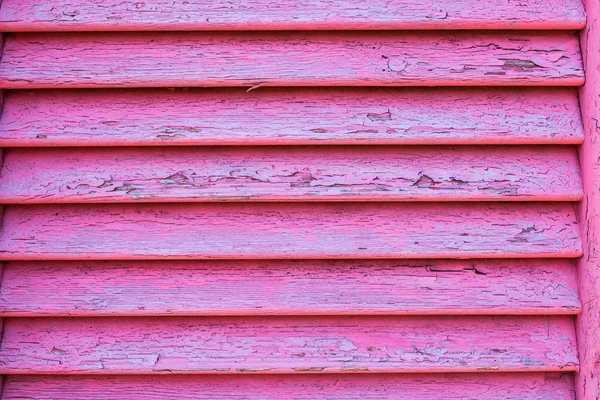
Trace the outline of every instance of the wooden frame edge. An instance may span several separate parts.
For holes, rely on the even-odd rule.
[[[586,28],[580,32],[581,46],[585,70],[586,84],[578,90],[586,141],[580,146],[579,153],[581,170],[584,186],[584,199],[579,205],[579,211],[582,238],[584,245],[584,255],[579,261],[579,281],[582,304],[582,312],[577,319],[577,333],[580,362],[580,371],[576,379],[577,400],[600,400],[600,0],[583,0],[586,9],[587,21]]]

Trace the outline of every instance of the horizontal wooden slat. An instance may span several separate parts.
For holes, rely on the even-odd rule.
[[[0,350],[0,373],[12,373],[130,374],[167,373],[234,373],[257,372],[279,373],[336,372],[417,372],[536,371],[577,371],[577,356],[573,317],[559,317],[316,317],[306,317],[200,318],[8,318]]]
[[[110,262],[10,262],[5,265],[0,295],[0,316],[148,316],[167,315],[189,316],[208,315],[348,315],[387,314],[406,315],[429,314],[577,314],[580,308],[575,267],[571,260],[556,260],[414,261],[315,261],[245,262],[223,261],[197,262],[184,261]]]
[[[0,88],[108,87],[238,86],[255,88],[261,86],[438,86],[507,85],[520,86],[543,85],[582,85],[583,79],[579,44],[575,33],[475,32],[354,32],[220,33],[180,32],[176,33],[14,34],[7,38],[0,65]]]
[[[418,1],[414,0],[371,0],[367,2],[351,2],[347,0],[286,0],[275,3],[264,0],[236,3],[147,0],[143,2],[115,0],[102,0],[98,1],[74,0],[67,2],[60,0],[3,0],[0,11],[0,30],[9,32],[22,31],[55,31],[200,30],[274,30],[307,29],[311,30],[376,29],[582,29],[585,24],[585,16],[581,1],[575,0],[538,0],[516,3],[509,0],[497,0],[482,2],[474,0],[451,1],[441,2],[433,0]]]
[[[176,375],[146,376],[37,376],[15,375],[6,377],[2,400],[54,400],[58,398],[65,400],[162,400],[168,398],[191,400],[273,400],[277,399],[312,400],[334,399],[345,400],[490,400],[494,399],[513,400],[575,400],[572,374],[544,373],[522,373],[516,374],[498,373],[494,374],[427,374],[388,375],[382,376],[362,374],[347,375],[304,375],[288,376],[284,375],[240,376],[199,375],[189,376]]]
[[[278,89],[272,88],[249,91],[235,89],[133,90],[51,90],[6,92],[0,127],[0,146],[122,146],[312,144],[579,144],[584,140],[577,96],[573,88],[516,88],[454,89],[400,88]]]
[[[39,259],[129,259],[288,258],[361,258],[529,257],[577,257],[581,255],[581,244],[573,206],[569,203],[476,203],[468,204],[388,203],[335,203],[259,204],[255,203],[118,205],[15,205],[6,207],[0,244],[0,258],[8,260]]]
[[[83,149],[12,149],[5,152],[4,165],[0,179],[0,203],[148,202],[217,201],[368,201],[374,200],[427,201],[529,200],[544,201],[574,201],[582,199],[582,191],[576,148],[438,147],[413,148],[401,147],[322,147],[187,148]]]

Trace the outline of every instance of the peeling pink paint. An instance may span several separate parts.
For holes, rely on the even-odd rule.
[[[3,400],[20,400],[24,397],[35,399],[96,400],[100,398],[123,399],[158,400],[168,398],[191,400],[207,398],[217,400],[228,400],[241,398],[249,400],[301,399],[312,400],[334,399],[347,400],[396,400],[400,399],[415,400],[473,400],[490,399],[517,400],[574,400],[573,379],[570,373],[516,373],[512,374],[496,373],[489,374],[381,374],[267,375],[256,376],[240,375],[234,376],[212,375],[170,375],[136,376],[129,375],[103,376],[8,375],[3,393]]]
[[[8,319],[0,352],[0,373],[25,374],[35,371],[39,373],[100,374],[114,373],[131,374],[212,373],[216,374],[247,373],[385,373],[509,371],[533,372],[542,371],[577,371],[578,365],[573,318],[567,316],[541,317],[442,317],[411,317],[379,316],[373,317],[297,317],[200,318],[94,318],[93,322],[78,318],[22,318]],[[485,341],[480,335],[485,331]]]
[[[71,261],[9,262],[5,264],[0,301],[0,315],[13,317],[46,316],[125,316],[316,315],[471,315],[479,314],[512,315],[578,314],[581,308],[574,262],[567,259],[487,260],[357,260],[203,261]]]
[[[403,148],[311,146],[286,148],[276,147],[181,148],[121,149],[110,148],[5,150],[4,171],[0,179],[0,203],[148,202],[283,201],[469,201],[493,200],[576,201],[581,199],[582,191],[576,149],[521,147],[509,150],[502,147],[417,147]]]
[[[263,0],[248,0],[228,3],[198,2],[175,0],[109,0],[81,1],[46,0],[42,2],[35,0],[3,0],[0,16],[0,31],[85,31],[180,30],[302,30],[423,29],[582,29],[586,21],[581,1],[576,0],[530,0],[521,4],[506,0],[488,0],[484,2],[476,0],[446,1],[424,0],[371,0],[367,2],[351,2],[344,0],[281,0],[274,2]]]
[[[0,82],[7,89],[50,88],[75,88],[184,87],[191,86],[214,87],[246,87],[252,89],[267,86],[579,86],[584,82],[578,38],[573,32],[509,32],[458,31],[443,35],[433,32],[259,32],[251,33],[219,32],[207,34],[202,32],[110,33],[55,34],[17,33],[7,38],[0,66]]]
[[[580,316],[577,321],[579,351],[582,368],[577,378],[577,390],[578,400],[597,400],[600,396],[600,257],[599,249],[600,243],[599,233],[600,213],[600,168],[598,161],[600,149],[600,5],[597,1],[584,0],[589,24],[581,34],[581,41],[586,69],[586,83],[580,90],[579,95],[586,138],[580,149],[580,159],[585,192],[584,198],[580,205],[579,214],[584,245],[584,253],[579,263],[580,291],[584,305]]]
[[[6,260],[149,259],[247,259],[422,258],[536,258],[545,257],[572,258],[581,256],[581,244],[574,206],[568,203],[451,203],[443,204],[419,203],[401,204],[389,203],[298,203],[176,204],[116,205],[12,205],[6,207],[0,244],[0,257]]]
[[[416,88],[390,89],[362,88],[263,88],[247,92],[243,89],[202,89],[194,88],[172,89],[100,90],[68,90],[8,91],[0,124],[0,145],[4,147],[108,146],[255,145],[387,144],[392,145],[420,145],[539,144],[554,145],[583,143],[583,133],[577,96],[575,88]],[[376,119],[372,115],[386,115]]]
[[[574,0],[488,1],[376,0],[354,4],[343,0],[250,0],[234,3],[152,0],[45,1],[3,0],[0,5],[0,30],[8,32],[0,60],[0,88],[5,92],[0,117],[0,146],[5,147],[0,172],[0,258],[3,262],[0,289],[2,399],[241,399],[443,399],[598,400],[600,370],[597,254],[599,94],[598,2]]]

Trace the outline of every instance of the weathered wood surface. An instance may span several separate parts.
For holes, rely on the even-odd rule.
[[[7,262],[0,297],[0,316],[154,316],[175,315],[179,316],[222,315],[350,315],[389,314],[404,315],[437,314],[471,315],[476,314],[577,314],[580,308],[575,267],[571,260],[400,261],[382,260],[355,261],[242,261],[224,261],[192,262],[188,261],[32,262]]]
[[[584,249],[584,254],[579,263],[579,274],[580,290],[584,303],[582,312],[577,321],[577,326],[579,349],[582,365],[581,373],[577,377],[577,396],[579,400],[597,400],[600,396],[600,236],[600,166],[598,159],[600,152],[600,2],[584,0],[588,19],[587,27],[581,34],[581,41],[586,69],[586,84],[579,92],[583,122],[586,138],[580,150],[580,160],[582,168],[582,176],[585,187],[585,196],[580,205],[579,211]]]
[[[446,258],[577,257],[581,255],[581,244],[573,206],[568,203],[475,203],[468,204],[388,203],[282,203],[260,204],[256,203],[109,205],[14,205],[6,207],[0,244],[0,259],[10,260],[71,259],[233,259],[308,258]]]
[[[0,65],[0,87],[13,89],[26,88],[172,87],[203,86],[237,86],[255,88],[266,85],[277,86],[485,86],[582,85],[583,79],[579,42],[573,32],[462,32],[450,33],[430,32],[313,32],[211,33],[193,32],[161,33],[13,34],[7,38]]]
[[[493,200],[516,201],[576,201],[582,198],[582,190],[576,149],[571,147],[519,148],[493,147],[363,147],[311,147],[144,148],[34,149],[10,149],[6,151],[0,182],[0,203],[32,203],[238,201],[470,201]]]
[[[0,30],[9,32],[24,31],[65,31],[196,30],[282,30],[305,29],[309,30],[380,29],[582,29],[585,23],[585,16],[580,0],[530,0],[519,3],[508,0],[497,0],[482,2],[474,0],[450,1],[420,0],[371,0],[367,2],[353,2],[345,0],[286,0],[276,2],[261,0],[225,3],[215,2],[151,0],[140,1],[104,0],[95,1],[77,0],[66,1],[62,0],[3,0],[0,10]]]
[[[336,399],[345,400],[570,400],[575,400],[572,374],[544,373],[513,374],[509,373],[489,374],[442,374],[370,375],[366,374],[340,375],[283,375],[237,376],[201,375],[185,376],[181,375],[139,376],[40,376],[12,375],[7,377],[2,400],[54,400],[58,398],[65,400],[162,400],[168,398],[191,400],[310,400]]]
[[[460,89],[396,88],[280,89],[270,88],[250,91],[235,89],[131,90],[64,90],[8,91],[0,123],[0,146],[134,146],[205,145],[348,144],[577,144],[584,140],[576,91],[571,88],[510,88]]]
[[[404,372],[551,371],[577,371],[578,362],[573,318],[566,316],[542,317],[399,317],[395,316],[359,317],[303,317],[117,318],[8,318],[0,350],[0,373],[140,374],[163,373],[235,373]]]

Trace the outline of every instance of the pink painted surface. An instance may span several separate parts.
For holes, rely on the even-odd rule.
[[[584,0],[588,19],[587,29],[581,32],[581,41],[586,69],[586,84],[580,91],[579,95],[586,139],[580,150],[580,158],[585,189],[585,196],[580,206],[579,215],[584,245],[584,254],[579,263],[580,290],[584,305],[581,315],[577,321],[579,352],[583,368],[577,378],[577,397],[581,400],[597,400],[600,396],[600,231],[600,167],[598,160],[600,151],[600,2]]]
[[[583,26],[579,0],[456,2],[372,1],[354,5],[339,1],[304,0],[274,4],[259,0],[233,5],[196,4],[177,0],[44,2],[4,0],[0,8],[0,27],[15,30],[124,30],[351,29],[405,29],[394,32],[131,33],[11,34],[0,64],[0,88],[146,88],[150,89],[14,91],[9,94],[0,121],[0,146],[112,146],[104,149],[9,149],[0,177],[0,202],[61,203],[65,205],[8,205],[0,235],[0,259],[8,259],[0,289],[0,317],[8,317],[0,346],[0,372],[36,375],[9,375],[2,398],[188,398],[493,399],[573,399],[573,373],[579,371],[573,315],[581,309],[572,257],[581,256],[583,236],[586,254],[580,270],[584,308],[579,335],[583,365],[578,380],[579,398],[598,397],[598,311],[594,254],[596,177],[593,97],[599,93],[589,71],[597,44],[588,48],[588,84],[581,92],[587,138],[581,156],[588,197],[582,207],[580,235],[572,203],[583,195],[573,147],[345,147],[119,148],[114,146],[349,144],[580,144],[583,131],[574,87],[583,84],[580,49],[574,32],[410,32],[406,29],[573,29]],[[263,89],[267,86],[487,86],[479,89]],[[221,200],[332,201],[360,200],[364,203],[164,204],[176,202]],[[159,89],[182,86],[233,86],[257,89]],[[124,205],[75,204],[71,203],[157,201],[161,204]],[[535,200],[544,202],[466,203],[481,200]],[[553,88],[493,89],[509,85]],[[518,371],[522,374],[483,374],[487,371]],[[404,262],[394,258],[446,258]],[[372,203],[378,200],[414,201],[418,203]],[[464,201],[436,205],[419,201]],[[163,374],[153,381],[139,374]],[[447,258],[486,258],[466,261]]]
[[[315,147],[140,148],[128,149],[102,148],[91,149],[6,149],[0,184],[0,203],[150,202],[215,201],[371,201],[376,200],[425,201],[531,200],[540,201],[574,201],[582,199],[582,190],[576,149],[564,147],[539,148],[471,147],[330,147]]]
[[[583,85],[583,75],[578,38],[573,32],[544,33],[510,32],[387,32],[220,33],[180,32],[167,33],[13,34],[7,38],[0,64],[0,87],[9,89],[62,87],[67,88],[128,87],[242,86],[254,88],[265,85],[282,86],[486,86]]]
[[[6,262],[0,297],[0,316],[156,316],[175,315],[182,316],[205,315],[287,315],[396,314],[400,315],[445,314],[463,315],[484,314],[576,314],[580,309],[576,272],[573,260],[505,260],[459,261],[437,260],[417,261],[362,260],[358,261],[192,261],[22,262]]]
[[[521,3],[508,0],[489,0],[485,2],[474,0],[448,1],[424,0],[372,0],[365,2],[350,2],[346,0],[282,0],[275,2],[264,0],[255,0],[231,2],[207,2],[174,0],[147,0],[143,1],[103,0],[88,1],[84,0],[3,0],[0,10],[0,30],[12,32],[19,31],[78,31],[95,30],[99,31],[158,30],[275,30],[305,29],[309,30],[382,29],[580,29],[584,26],[585,18],[581,2],[577,0],[529,0]]]
[[[54,400],[58,398],[65,400],[162,400],[166,398],[192,400],[318,400],[329,399],[352,400],[483,400],[499,399],[506,400],[575,400],[572,374],[544,373],[497,374],[418,374],[396,375],[341,374],[305,375],[216,376],[204,375],[184,376],[180,375],[140,376],[35,376],[13,375],[7,377],[2,400]]]
[[[0,348],[0,373],[45,373],[96,374],[246,373],[395,372],[416,372],[539,371],[577,371],[578,365],[573,318],[566,316],[544,317],[383,317],[312,317],[187,318],[167,317],[159,318],[8,318],[5,326],[4,336]]]
[[[506,203],[438,204],[368,203],[325,204],[321,203],[267,204],[187,204],[111,205],[74,205],[6,206],[0,243],[0,259],[8,260],[79,259],[195,259],[343,258],[441,258],[577,257],[581,255],[581,244],[573,206],[568,203]]]
[[[575,88],[485,88],[479,89],[417,88],[388,89],[360,88],[261,89],[248,92],[238,89],[127,90],[49,90],[8,92],[0,121],[0,146],[161,146],[186,145],[359,144],[580,144],[583,138],[579,106]]]

